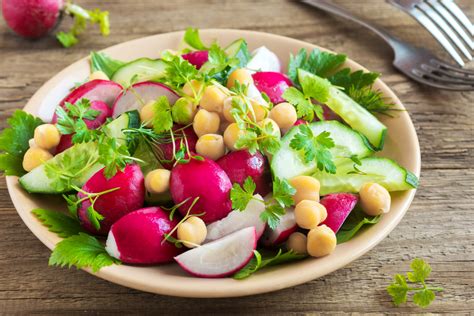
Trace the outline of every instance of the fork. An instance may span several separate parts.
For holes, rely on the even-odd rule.
[[[464,62],[458,51],[462,52],[469,62],[473,59],[470,51],[474,50],[473,35],[474,37],[474,27],[467,17],[457,5],[451,0],[388,0],[388,2],[408,13],[430,32],[432,35],[445,49],[460,66],[465,66]]]
[[[359,24],[371,30],[382,38],[391,46],[394,51],[394,58],[393,63],[394,67],[412,79],[423,84],[441,89],[454,90],[474,90],[474,71],[463,69],[442,61],[425,49],[416,47],[404,42],[393,36],[381,27],[377,27],[353,15],[346,10],[326,0],[300,0],[301,2],[339,16],[343,17]]]

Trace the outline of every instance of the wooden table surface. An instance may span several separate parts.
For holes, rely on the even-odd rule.
[[[22,108],[35,91],[47,80],[66,66],[88,54],[90,50],[98,50],[114,44],[149,35],[184,29],[189,26],[204,28],[231,28],[257,30],[289,36],[345,53],[371,70],[383,73],[382,79],[393,89],[408,109],[418,133],[422,154],[422,172],[420,188],[410,209],[397,228],[373,250],[341,270],[306,284],[272,293],[249,297],[226,299],[198,299],[176,298],[139,292],[104,281],[81,271],[47,267],[49,251],[25,226],[12,205],[4,181],[0,181],[0,314],[29,314],[122,313],[132,314],[148,312],[157,314],[198,313],[227,314],[243,313],[275,314],[330,313],[417,313],[426,312],[467,314],[474,311],[474,157],[473,127],[474,113],[474,92],[450,92],[424,87],[410,81],[391,67],[392,51],[381,40],[363,28],[296,3],[282,0],[260,1],[251,0],[159,1],[151,0],[91,1],[77,0],[88,9],[97,6],[110,11],[112,29],[109,38],[101,38],[96,30],[82,37],[80,43],[72,49],[61,49],[52,37],[33,42],[20,39],[8,31],[4,21],[0,21],[0,128],[5,127],[5,118],[17,108]],[[433,266],[431,281],[444,287],[444,291],[429,308],[423,310],[410,304],[395,308],[385,290],[394,273],[407,271],[410,260],[421,256]],[[428,33],[409,17],[382,1],[338,1],[364,18],[383,26],[404,39],[439,52],[440,48]],[[474,20],[474,1],[464,0],[458,3],[470,17]]]

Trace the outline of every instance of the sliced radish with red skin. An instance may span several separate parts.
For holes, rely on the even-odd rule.
[[[124,216],[113,225],[110,230],[107,238],[106,247],[107,252],[112,256],[126,263],[137,264],[154,264],[171,262],[175,256],[179,255],[182,251],[173,244],[164,240],[166,235],[179,223],[176,217],[172,220],[169,219],[169,213],[164,211],[158,207],[149,207],[134,211]],[[176,239],[176,231],[171,235]]]
[[[194,200],[199,197],[191,212],[193,214],[205,212],[201,219],[206,223],[211,223],[227,216],[231,210],[230,191],[232,187],[232,183],[223,169],[215,162],[205,157],[203,161],[192,159],[187,163],[179,163],[171,170],[170,192],[175,204],[179,204],[187,200],[179,209],[180,213],[184,216],[188,211]]]
[[[271,175],[267,160],[260,152],[256,152],[253,156],[248,150],[240,150],[231,152],[216,161],[219,165],[227,174],[232,183],[237,183],[242,185],[249,175],[256,184],[256,190],[255,192],[264,196],[271,192],[270,182],[271,184]]]
[[[146,81],[134,84],[130,89],[124,91],[117,97],[113,106],[113,117],[115,118],[125,112],[133,110],[140,110],[143,105],[150,101],[156,100],[159,96],[166,96],[172,106],[179,97],[172,89],[165,85],[157,82]]]
[[[269,98],[272,103],[277,104],[285,101],[282,95],[288,88],[292,86],[291,80],[285,75],[279,72],[257,72],[252,75],[255,85],[259,91],[265,93]]]
[[[225,277],[233,274],[245,266],[252,259],[257,243],[257,237],[254,227],[248,227],[235,232],[222,238],[187,251],[180,255],[175,257],[176,262],[187,272],[195,276],[209,278],[216,278]]]
[[[100,170],[91,177],[83,186],[81,190],[92,193],[97,193],[116,188],[120,189],[104,194],[97,198],[94,205],[95,210],[105,218],[100,223],[100,231],[96,230],[90,221],[87,213],[87,209],[91,204],[89,198],[81,203],[78,210],[78,217],[83,227],[91,233],[105,235],[113,224],[123,216],[133,211],[143,207],[145,194],[144,177],[139,166],[135,164],[130,164],[125,167],[123,171],[119,171],[111,178],[107,179],[104,174],[104,169]],[[81,199],[86,196],[79,191],[78,198]]]
[[[254,227],[256,231],[256,236],[258,240],[265,230],[266,224],[260,219],[260,215],[265,209],[265,205],[261,196],[257,194],[253,197],[258,200],[251,200],[243,211],[235,210],[231,212],[224,218],[218,221],[212,223],[207,226],[207,234],[205,243],[219,239],[236,231],[249,227]]]
[[[200,69],[204,63],[208,62],[208,51],[194,51],[189,53],[181,55],[183,56],[181,57],[186,60],[193,65],[198,69]]]
[[[97,79],[85,83],[75,89],[67,96],[60,102],[59,106],[63,107],[66,102],[74,104],[81,99],[87,99],[92,102],[93,101],[101,101],[105,103],[110,107],[112,106],[114,102],[117,97],[122,91],[122,87],[118,84],[112,81],[107,80],[103,80]],[[57,122],[57,118],[55,112],[52,119],[53,124]]]
[[[89,129],[96,129],[106,122],[107,118],[111,116],[112,112],[111,108],[104,102],[95,100],[91,102],[91,109],[101,112],[96,118],[92,120],[84,119],[85,123]],[[72,146],[72,140],[73,134],[69,134],[65,135],[61,135],[60,143],[57,145],[56,149],[55,154],[58,154]]]
[[[62,9],[64,4],[64,0],[2,0],[2,12],[7,25],[17,34],[24,37],[34,39],[44,36],[56,26]]]
[[[346,193],[337,193],[331,194],[325,196],[321,199],[320,203],[326,207],[327,212],[327,216],[326,220],[322,224],[326,225],[330,228],[336,233],[337,233],[344,222],[356,205],[358,201],[358,196],[354,194]]]
[[[294,214],[294,210],[287,208],[285,215],[282,216],[278,225],[273,231],[268,225],[262,237],[262,244],[268,247],[273,247],[278,245],[286,241],[291,234],[297,230],[297,226]]]

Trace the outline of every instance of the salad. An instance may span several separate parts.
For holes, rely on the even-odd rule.
[[[6,175],[15,175],[23,189],[32,194],[61,195],[67,204],[67,213],[37,208],[31,212],[49,229],[64,239],[55,246],[49,261],[49,265],[87,267],[94,271],[115,264],[154,265],[175,262],[193,276],[210,278],[223,277],[245,278],[265,267],[311,257],[322,257],[331,254],[339,244],[347,242],[366,226],[374,225],[391,207],[390,192],[408,190],[418,187],[417,177],[394,161],[375,154],[383,148],[387,128],[376,116],[396,114],[396,107],[371,87],[379,74],[344,68],[345,55],[302,49],[291,57],[285,74],[277,55],[264,46],[250,52],[245,39],[237,39],[226,47],[201,41],[197,28],[186,30],[183,42],[187,47],[179,51],[162,51],[159,59],[141,58],[131,61],[116,60],[103,53],[91,52],[91,75],[78,85],[58,104],[50,123],[19,110],[8,120],[9,126],[0,133],[0,167]]]

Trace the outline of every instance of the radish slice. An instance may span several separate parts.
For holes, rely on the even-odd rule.
[[[262,242],[265,246],[270,247],[276,246],[286,241],[291,234],[297,230],[297,226],[295,220],[294,214],[294,210],[287,208],[285,214],[280,218],[280,222],[274,231],[268,225],[262,237]]]
[[[276,104],[286,101],[282,96],[287,89],[292,86],[291,80],[283,74],[279,72],[257,72],[252,75],[255,85],[259,92],[263,92],[266,93],[272,103]]]
[[[193,65],[198,69],[200,69],[204,63],[208,62],[208,51],[195,51],[182,55],[182,58],[186,60]]]
[[[252,52],[252,57],[248,63],[246,67],[248,69],[252,72],[260,71],[281,72],[281,64],[276,54],[274,53],[264,46],[258,48]]]
[[[331,228],[336,234],[340,228],[356,205],[358,201],[358,196],[354,194],[346,193],[336,193],[334,194],[329,194],[323,197],[320,202],[323,206],[324,205],[327,211],[327,216],[326,220],[322,224],[326,225]]]
[[[248,227],[233,233],[222,238],[193,249],[186,252],[174,258],[183,269],[194,276],[212,278],[224,277],[231,275],[239,270],[247,264],[253,256],[253,252],[256,248],[257,242],[255,227]]]
[[[218,221],[212,223],[207,226],[207,234],[205,243],[219,239],[236,231],[249,227],[255,227],[257,239],[263,234],[266,224],[260,218],[260,214],[266,209],[262,198],[258,193],[253,197],[259,200],[251,200],[243,211],[235,210],[230,213],[224,218]]]
[[[160,83],[147,81],[135,84],[128,90],[121,93],[117,98],[113,106],[113,116],[114,118],[125,112],[137,109],[138,111],[145,104],[150,101],[155,100],[161,96],[166,96],[171,104],[174,104],[179,97],[174,91],[165,85]]]

